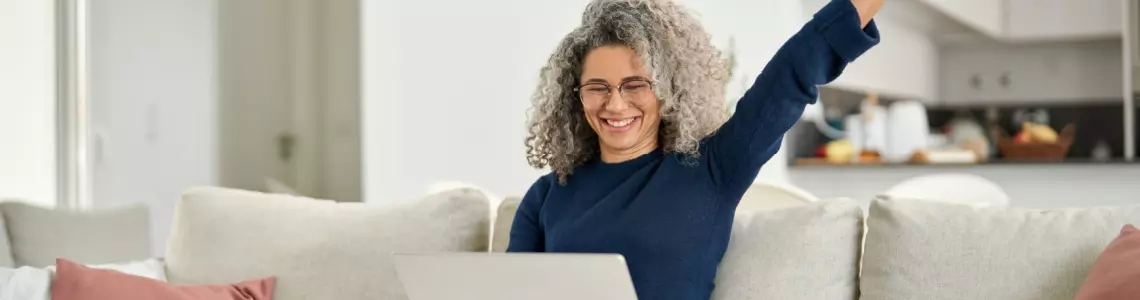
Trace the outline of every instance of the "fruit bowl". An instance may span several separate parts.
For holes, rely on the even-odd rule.
[[[1007,132],[1000,128],[994,128],[997,138],[997,144],[999,152],[1004,159],[1015,161],[1059,161],[1064,160],[1075,137],[1075,127],[1071,124],[1067,124],[1057,135],[1056,142],[1049,143],[1049,142],[1030,141],[1020,138],[1016,138],[1009,136]]]

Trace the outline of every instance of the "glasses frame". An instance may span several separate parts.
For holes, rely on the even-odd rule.
[[[606,103],[611,100],[615,86],[604,82],[589,82],[591,83],[582,84],[574,88],[573,90],[581,102],[586,102],[584,97],[581,92],[583,87],[591,85],[603,85],[607,87],[607,93],[605,99],[602,104]],[[625,85],[632,82],[642,82],[647,84],[650,91],[654,91],[656,83],[648,79],[630,79],[632,80],[627,80],[616,86],[619,95],[624,100],[629,101],[631,100],[625,97],[624,90]]]

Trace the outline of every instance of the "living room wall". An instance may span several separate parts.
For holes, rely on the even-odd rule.
[[[142,202],[151,209],[152,233],[155,255],[163,253],[176,201],[184,189],[191,186],[216,184],[217,171],[216,136],[216,111],[215,2],[211,0],[104,0],[90,2],[89,21],[90,94],[93,138],[91,156],[94,173],[93,207],[102,208]]]
[[[539,69],[562,37],[577,25],[586,0],[568,1],[405,1],[364,1],[362,11],[364,177],[366,202],[390,202],[414,199],[435,182],[450,180],[472,183],[499,195],[522,195],[534,180],[547,171],[534,170],[526,164],[524,143],[526,114]],[[730,37],[735,37],[740,65],[736,77],[728,87],[729,99],[739,96],[775,51],[805,21],[800,0],[757,1],[735,0],[683,0],[700,15],[718,46],[726,47]],[[778,160],[762,172],[762,178],[783,179],[784,161]]]
[[[0,1],[0,40],[6,45],[0,48],[0,200],[17,199],[47,206],[56,206],[56,146],[55,59],[54,54],[55,42],[52,38],[55,32],[54,15],[54,1]]]
[[[225,134],[258,121],[266,112],[255,105],[234,111],[236,99],[247,96],[283,98],[296,91],[285,88],[297,80],[309,80],[313,97],[324,104],[309,115],[320,114],[307,130],[322,131],[322,141],[310,141],[322,156],[315,156],[320,174],[307,174],[324,192],[314,196],[346,201],[360,201],[359,96],[356,0],[307,0],[242,2],[247,10],[233,10],[238,3],[221,4],[216,0],[108,0],[89,3],[89,85],[92,135],[91,160],[93,171],[93,208],[104,208],[143,202],[151,209],[154,252],[163,253],[175,205],[184,189],[198,185],[217,185],[258,190],[264,189],[263,174],[254,173],[246,186],[224,181],[222,177],[235,169],[250,168],[250,164],[225,165],[224,155],[231,162],[276,156],[275,132],[258,135],[240,135],[232,139],[257,139],[264,144],[240,144],[235,147],[221,147]],[[292,31],[310,30],[313,47],[326,47],[308,54],[321,55],[304,76],[269,76],[281,68],[267,68],[247,59],[275,51],[276,58],[295,54],[291,51],[273,48],[296,37],[281,36],[282,43],[249,49],[223,48],[223,31],[232,40],[251,33],[287,35]],[[242,13],[259,9],[258,5],[277,5],[279,9],[262,11],[266,18],[288,18],[294,10],[283,9],[313,5],[320,14],[303,24],[288,24],[289,28],[245,28],[266,24],[252,20],[241,21]],[[223,67],[226,61],[247,60],[243,72],[236,72],[234,66]],[[222,122],[223,112],[237,115],[242,122]],[[271,63],[294,62],[286,58]],[[223,93],[223,80],[227,87],[235,87]],[[285,93],[265,93],[285,89]]]
[[[586,1],[451,1],[364,1],[362,10],[363,78],[364,199],[369,202],[389,202],[411,200],[424,193],[428,185],[443,179],[469,182],[503,195],[521,195],[542,172],[528,167],[524,155],[525,121],[529,100],[539,69],[562,35],[573,28]]]

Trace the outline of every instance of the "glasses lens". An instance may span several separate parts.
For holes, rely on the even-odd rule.
[[[597,103],[604,102],[608,95],[610,91],[609,86],[602,84],[595,83],[593,84],[588,84],[581,87],[580,90],[581,96],[583,101],[592,104]]]
[[[624,95],[627,100],[642,99],[647,96],[651,94],[651,86],[648,81],[637,80],[625,82],[621,87],[622,95]]]

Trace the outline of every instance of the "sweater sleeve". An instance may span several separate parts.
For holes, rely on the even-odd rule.
[[[507,252],[545,252],[545,232],[539,217],[539,213],[544,202],[545,202],[546,194],[550,187],[549,174],[537,180],[531,187],[521,201],[519,206],[515,214],[510,233],[509,244]]]
[[[815,102],[818,94],[817,85],[825,84],[837,78],[847,64],[879,42],[877,27],[873,21],[863,28],[857,11],[850,0],[832,0],[778,50],[751,87],[738,102],[735,113],[727,122],[705,141],[705,149],[713,182],[726,191],[743,192],[754,181],[760,169],[779,149],[783,136],[800,118],[806,105]]]

